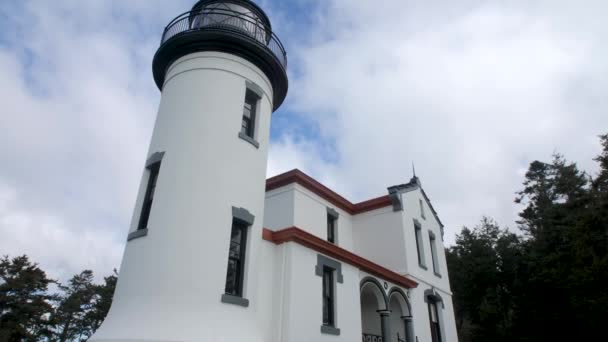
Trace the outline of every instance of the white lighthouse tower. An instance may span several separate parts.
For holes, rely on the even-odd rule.
[[[271,113],[281,105],[287,93],[286,54],[282,44],[272,32],[269,18],[256,4],[247,0],[199,0],[191,10],[175,18],[165,29],[153,62],[154,80],[163,93],[143,173],[113,304],[106,319],[91,341],[268,341],[268,318],[261,314],[258,283],[265,189],[265,181]]]

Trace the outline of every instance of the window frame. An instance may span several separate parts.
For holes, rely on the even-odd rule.
[[[429,321],[431,333],[432,342],[442,342],[441,331],[441,325],[439,315],[439,311],[437,301],[433,300],[429,300],[428,303]],[[433,321],[433,315],[434,313],[435,321]]]
[[[426,270],[427,269],[426,264],[426,262],[424,254],[424,246],[422,232],[422,227],[419,222],[415,220],[414,222],[415,238],[418,261],[419,267],[420,267]]]
[[[258,104],[259,100],[259,96],[249,89],[247,88],[243,108],[243,114],[241,124],[241,132],[252,139],[255,139],[255,130]],[[249,111],[249,117],[245,116],[245,111]],[[247,127],[243,124],[246,122],[246,118],[249,123]],[[251,106],[248,110],[247,106]],[[242,130],[245,128],[245,131]]]
[[[255,148],[259,148],[259,143],[256,139],[258,127],[260,102],[262,97],[262,93],[258,86],[251,82],[246,82],[245,95],[243,102],[240,125],[238,133],[238,137],[252,144]],[[245,114],[247,109],[249,112],[249,118]],[[252,107],[249,109],[246,107],[248,106]],[[244,125],[247,121],[248,125]]]
[[[327,241],[334,244],[338,245],[338,225],[339,213],[335,209],[327,207]]]
[[[429,231],[429,241],[431,252],[433,271],[436,276],[441,277],[441,275],[439,271],[439,261],[437,253],[436,239],[436,235],[431,231]]]
[[[226,279],[224,291],[226,295],[238,297],[243,297],[244,283],[244,278],[246,258],[248,227],[246,223],[234,218],[231,229],[231,235],[229,247],[228,261]],[[240,233],[239,249],[238,258],[231,256],[231,250],[233,242],[233,236],[235,229],[239,229]],[[229,283],[228,281],[230,277],[230,262],[232,261],[236,262],[237,266],[235,270],[235,282],[233,291],[229,291]]]
[[[232,207],[232,223],[231,227],[228,254],[228,258],[226,266],[226,275],[223,292],[220,300],[225,303],[248,307],[250,301],[245,297],[246,291],[247,264],[248,260],[247,254],[249,241],[250,230],[255,218],[250,212],[243,208]],[[231,250],[233,246],[233,236],[235,228],[240,230],[240,236],[238,256],[238,267],[236,267],[236,275],[233,277],[236,284],[233,289],[229,288],[229,282],[231,269],[230,265],[232,260],[237,259],[231,255]]]
[[[419,199],[420,213],[421,218],[426,220],[426,216],[424,206],[423,200],[421,199]]]
[[[165,152],[156,152],[147,160],[146,165],[147,181],[141,208],[136,230],[137,231],[143,231],[148,229],[151,212],[152,207],[156,193],[160,171],[161,162]]]
[[[335,272],[336,270],[328,266],[323,266],[322,287],[322,297],[323,313],[322,322],[323,326],[335,328],[336,326],[335,303],[336,305],[335,296]]]
[[[327,241],[334,244],[336,243],[336,224],[337,218],[334,217],[328,213],[327,216]]]

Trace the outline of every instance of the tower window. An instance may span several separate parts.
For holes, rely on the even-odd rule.
[[[420,267],[426,269],[422,239],[422,229],[419,223],[415,221],[414,226],[415,224],[415,238],[417,250],[418,262]]]
[[[241,133],[249,138],[254,139],[255,126],[256,116],[256,109],[259,98],[253,91],[247,89],[243,109],[243,113],[241,129]]]
[[[322,286],[323,310],[323,325],[333,327],[335,326],[334,303],[335,303],[334,290],[334,270],[326,266],[323,267]]]
[[[432,261],[434,274],[440,277],[438,261],[436,246],[436,241],[435,234],[429,231],[429,236],[431,252]]]
[[[230,242],[227,273],[225,288],[225,293],[231,295],[241,297],[243,296],[244,266],[247,237],[247,230],[248,226],[244,223],[236,219],[233,219]]]
[[[138,225],[138,230],[147,229],[148,225],[149,218],[155,193],[160,166],[160,160],[156,162],[148,165],[147,168],[149,172],[149,175],[142,207],[140,218]]]

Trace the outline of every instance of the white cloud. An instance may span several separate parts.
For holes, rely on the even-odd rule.
[[[485,213],[505,224],[512,224],[518,209],[511,203],[529,161],[548,158],[558,150],[587,169],[593,169],[592,157],[599,151],[596,135],[608,128],[606,93],[608,86],[608,52],[603,40],[608,34],[603,18],[607,5],[603,2],[527,1],[502,2],[354,1],[339,0],[325,1],[300,0],[295,2],[264,1],[277,32],[288,48],[290,63],[290,92],[281,112],[310,119],[319,132],[301,135],[297,129],[284,129],[271,147],[268,170],[269,176],[298,167],[354,201],[384,194],[387,186],[409,180],[412,160],[416,163],[416,170],[447,228],[449,242],[462,224],[472,225]],[[149,67],[164,24],[192,5],[193,1],[32,0],[0,4],[3,29],[0,37],[0,87],[4,109],[0,115],[0,254],[27,254],[43,265],[53,277],[63,279],[85,268],[92,268],[100,278],[118,266],[159,98]],[[288,11],[307,8],[305,15]]]
[[[490,215],[513,228],[518,209],[512,202],[522,180],[521,170],[535,159],[549,159],[555,150],[587,169],[593,169],[592,157],[599,152],[596,136],[608,128],[607,104],[599,95],[606,86],[606,49],[601,38],[607,31],[605,25],[589,25],[605,5],[598,2],[573,10],[568,3],[552,2],[533,4],[526,2],[447,2],[442,3],[387,1],[381,3],[342,1],[329,1],[315,24],[309,41],[292,50],[291,60],[297,59],[301,73],[291,80],[290,99],[297,110],[311,118],[322,128],[323,138],[336,142],[337,161],[330,171],[339,189],[357,201],[375,195],[387,186],[409,180],[412,160],[447,229],[447,241],[451,242],[461,225],[474,225],[482,215]],[[328,172],[317,169],[313,175],[324,178]]]

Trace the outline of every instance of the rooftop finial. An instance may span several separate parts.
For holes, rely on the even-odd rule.
[[[416,178],[415,166],[413,160],[412,163],[412,168],[413,174],[413,178]]]

